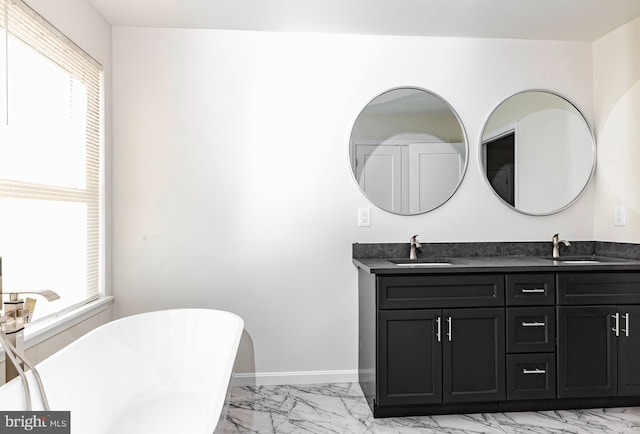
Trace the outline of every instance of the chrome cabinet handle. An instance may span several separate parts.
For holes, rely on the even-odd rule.
[[[448,333],[447,331],[448,341],[451,342],[452,340],[452,321],[450,315],[447,319],[448,325]]]
[[[523,369],[523,374],[527,375],[528,374],[546,374],[546,370],[537,368],[532,370]]]
[[[619,326],[619,322],[620,318],[619,313],[614,314],[616,315],[611,315],[611,317],[615,319],[615,327],[612,328],[612,331],[614,331],[617,338],[619,335],[620,331]]]
[[[524,322],[523,320],[522,325],[524,327],[543,327],[547,325],[543,322]]]
[[[545,291],[546,290],[542,288],[526,289],[524,288],[520,290],[523,293],[544,293]]]
[[[441,342],[441,317],[437,317],[436,320],[437,330],[436,332],[437,342]]]
[[[625,337],[629,337],[629,322],[630,318],[629,317],[629,313],[624,313],[626,314],[622,316],[625,318],[625,328],[620,330],[625,333]]]

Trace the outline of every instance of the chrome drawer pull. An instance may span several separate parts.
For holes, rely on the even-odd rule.
[[[437,342],[441,342],[441,317],[437,317],[436,320],[437,326],[437,330],[436,334],[437,338]]]
[[[611,315],[611,317],[615,319],[615,327],[611,328],[613,332],[614,330],[616,337],[618,337],[620,333],[620,329],[619,324],[620,317],[619,313],[614,314],[616,315]]]
[[[547,370],[535,368],[537,369],[531,370],[523,369],[523,374],[546,374],[546,371]]]
[[[629,313],[625,313],[625,315],[623,315],[623,318],[625,318],[625,328],[620,330],[625,333],[625,337],[629,337]]]
[[[522,291],[520,292],[525,293],[544,293],[545,291],[546,290],[541,288],[529,289],[524,289],[524,288],[520,290]]]
[[[522,322],[522,326],[525,327],[543,327],[547,325],[543,322]]]
[[[448,334],[447,332],[448,337],[448,341],[451,342],[452,340],[452,320],[450,316],[447,318],[448,326]]]

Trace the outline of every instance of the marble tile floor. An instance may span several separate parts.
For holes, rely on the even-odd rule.
[[[550,433],[557,434],[640,433],[640,407],[557,411],[468,414],[374,419],[357,383],[290,386],[233,387],[223,434],[267,433],[284,434],[302,433],[315,434],[335,433],[340,434],[381,433],[404,434],[433,433],[441,434],[466,433],[539,434]]]

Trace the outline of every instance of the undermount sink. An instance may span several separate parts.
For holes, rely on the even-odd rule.
[[[605,262],[611,262],[612,260],[608,258],[603,258],[595,256],[565,256],[563,257],[546,257],[545,259],[564,264],[599,264]]]
[[[435,258],[421,258],[413,260],[409,259],[393,259],[388,261],[398,266],[405,267],[420,267],[443,266],[449,266],[453,264],[447,259]]]

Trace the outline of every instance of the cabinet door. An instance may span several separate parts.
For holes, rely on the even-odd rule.
[[[617,395],[617,348],[616,337],[612,329],[615,325],[615,321],[612,317],[616,312],[615,306],[601,306],[575,307],[559,306],[557,326],[558,334],[558,367],[557,371],[558,383],[557,393],[559,398],[581,397],[600,397]]]
[[[505,308],[477,308],[443,310],[443,402],[497,401],[505,399]]]
[[[617,306],[617,311],[620,316],[620,335],[618,339],[618,395],[623,396],[640,395],[640,306],[636,305],[624,306]]]
[[[441,380],[442,360],[442,346],[438,339],[438,321],[441,314],[441,310],[390,310],[377,312],[378,330],[377,388],[376,394],[378,405],[404,405],[438,403],[442,402],[442,384]]]

